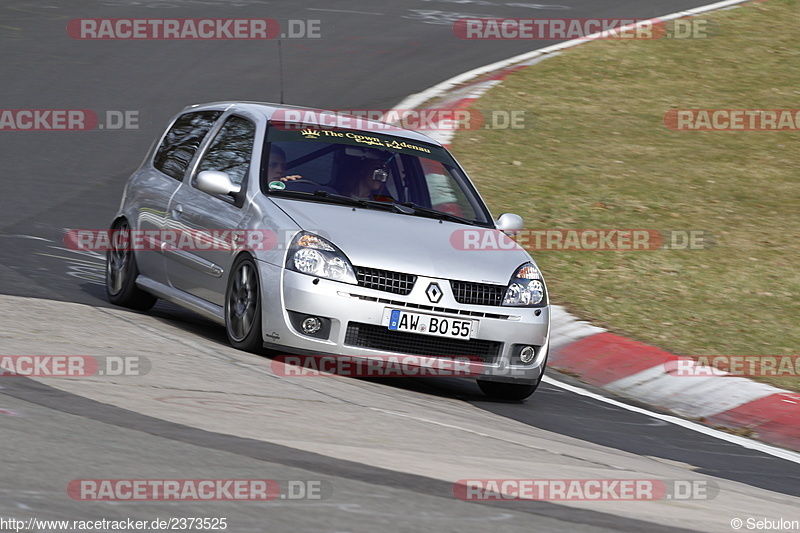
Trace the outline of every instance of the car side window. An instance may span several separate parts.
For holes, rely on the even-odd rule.
[[[477,213],[464,193],[463,188],[456,183],[455,177],[447,167],[439,162],[424,158],[420,158],[431,201],[431,207],[437,210],[470,219],[477,219]]]
[[[255,136],[256,127],[254,123],[249,120],[236,116],[231,116],[226,121],[214,139],[210,147],[200,162],[197,172],[211,170],[225,172],[233,184],[239,185],[243,183],[249,169]]]
[[[155,155],[153,163],[154,167],[174,179],[181,181],[195,153],[203,140],[221,114],[221,111],[202,111],[187,113],[179,117],[168,131]]]

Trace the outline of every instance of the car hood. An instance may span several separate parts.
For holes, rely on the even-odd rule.
[[[321,235],[340,248],[354,265],[445,279],[452,279],[505,285],[518,267],[532,258],[518,245],[513,249],[501,249],[463,250],[459,243],[463,241],[463,231],[472,231],[482,235],[486,232],[500,232],[468,225],[394,212],[272,197],[272,200],[304,230]]]

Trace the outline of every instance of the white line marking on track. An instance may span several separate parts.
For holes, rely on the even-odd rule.
[[[35,240],[39,240],[49,242],[54,242],[49,239],[44,238],[35,236],[16,234],[7,234],[1,235],[0,233],[0,237],[21,238]]]
[[[369,12],[356,11],[331,9],[317,8],[307,8],[307,10],[316,11],[332,12],[341,13],[359,14],[370,15],[377,15],[381,16],[385,14],[381,13]]]
[[[643,408],[627,404],[554,379],[546,375],[543,379],[544,382],[567,391],[597,400],[626,410],[658,419],[708,436],[783,459],[800,464],[800,453],[771,446],[762,442],[731,434],[694,422],[674,416],[659,413]]]

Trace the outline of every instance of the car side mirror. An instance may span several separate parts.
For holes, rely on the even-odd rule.
[[[497,220],[495,224],[498,230],[502,231],[508,235],[512,235],[522,230],[524,225],[523,219],[518,215],[510,213],[503,213]]]
[[[240,192],[241,186],[232,183],[227,173],[219,171],[208,170],[200,172],[197,176],[196,181],[197,188],[202,191],[210,194],[225,195],[234,195]]]

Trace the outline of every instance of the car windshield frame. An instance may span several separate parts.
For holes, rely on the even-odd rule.
[[[265,196],[354,206],[350,199],[363,200],[358,207],[377,209],[382,207],[377,203],[384,202],[403,207],[383,210],[399,214],[424,217],[490,228],[495,226],[488,208],[464,171],[444,147],[407,137],[354,129],[313,127],[303,124],[270,121],[265,137],[259,183],[261,191]],[[385,195],[351,196],[341,190],[342,180],[357,181],[353,167],[342,162],[360,162],[367,167],[367,172],[385,172],[384,183],[392,187],[383,189]],[[285,157],[284,179],[270,178],[270,155],[275,147],[280,147]],[[331,165],[324,179],[306,179],[306,166],[302,178],[292,179],[299,169],[310,162],[321,161],[330,155],[330,161],[317,164],[316,173],[325,174],[324,165]]]

